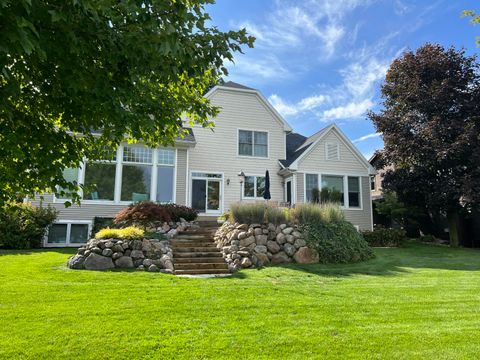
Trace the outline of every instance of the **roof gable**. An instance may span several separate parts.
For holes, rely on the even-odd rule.
[[[284,131],[290,132],[292,129],[290,125],[287,122],[277,111],[263,95],[258,90],[252,89],[237,83],[232,82],[228,82],[223,85],[218,85],[214,87],[209,91],[204,96],[209,99],[218,91],[226,91],[242,93],[247,93],[256,95],[259,100],[277,121],[283,126]]]

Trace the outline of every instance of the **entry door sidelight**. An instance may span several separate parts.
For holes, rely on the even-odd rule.
[[[220,209],[220,181],[216,180],[207,180],[208,184],[207,201],[207,211],[219,211]]]

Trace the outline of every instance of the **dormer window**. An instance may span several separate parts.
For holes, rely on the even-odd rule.
[[[238,135],[238,154],[241,156],[261,157],[268,158],[268,133],[263,131],[239,130]]]
[[[339,144],[336,142],[328,142],[325,144],[326,150],[325,148],[326,154],[326,160],[338,160],[340,159],[340,155]]]

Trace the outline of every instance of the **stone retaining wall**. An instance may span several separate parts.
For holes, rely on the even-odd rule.
[[[231,271],[235,271],[242,268],[258,267],[270,263],[277,264],[295,262],[304,264],[315,263],[319,261],[318,253],[308,247],[303,234],[297,227],[286,224],[282,224],[277,226],[271,223],[267,224],[244,224],[225,222],[217,231],[214,238],[218,248],[222,249],[223,256],[228,264]]]

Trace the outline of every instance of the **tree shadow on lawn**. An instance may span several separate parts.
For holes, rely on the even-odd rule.
[[[56,253],[63,254],[72,255],[76,254],[78,248],[74,247],[69,247],[71,248],[42,248],[23,250],[0,249],[0,256],[15,255],[33,255],[41,253]]]
[[[375,258],[362,262],[350,264],[312,264],[308,265],[294,264],[269,265],[261,268],[250,270],[246,270],[235,273],[231,278],[235,279],[248,277],[251,271],[267,271],[272,268],[299,271],[321,276],[334,277],[344,277],[356,275],[371,275],[392,276],[401,273],[407,273],[412,272],[408,269],[431,269],[465,271],[480,271],[480,249],[457,249],[441,246],[420,244],[415,242],[408,242],[403,247],[395,248],[375,248]]]

